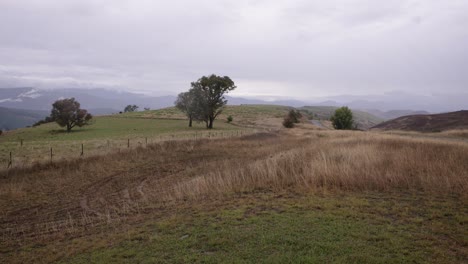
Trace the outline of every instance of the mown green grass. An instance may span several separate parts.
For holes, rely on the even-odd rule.
[[[201,207],[184,211],[163,219],[151,221],[139,228],[128,230],[123,240],[112,245],[88,250],[79,254],[61,259],[65,263],[221,263],[462,263],[467,257],[466,250],[459,246],[467,243],[467,231],[462,226],[468,222],[466,209],[459,200],[435,200],[431,198],[397,194],[393,196],[377,195],[367,196],[357,195],[296,198],[264,197],[263,201],[253,201],[247,202],[243,198],[214,210],[206,210]]]

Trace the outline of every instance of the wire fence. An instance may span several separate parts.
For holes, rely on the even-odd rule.
[[[180,140],[213,139],[239,137],[253,134],[261,132],[268,132],[268,129],[251,129],[248,130],[209,131],[185,133],[163,134],[148,136],[137,136],[122,138],[104,139],[100,139],[77,141],[27,141],[23,139],[1,143],[0,164],[4,164],[4,166],[0,166],[0,170],[6,169],[26,167],[36,163],[54,162],[54,161],[101,155],[118,152],[123,150],[149,146],[147,145],[165,141]]]

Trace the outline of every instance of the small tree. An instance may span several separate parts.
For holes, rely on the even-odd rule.
[[[174,103],[177,108],[186,114],[186,115],[189,120],[189,127],[192,127],[192,122],[195,117],[197,114],[197,105],[195,101],[195,93],[196,92],[191,89],[190,91],[181,93],[178,95],[177,99]]]
[[[81,127],[87,125],[89,125],[92,118],[92,115],[88,113],[86,109],[80,109],[80,103],[75,100],[75,98],[68,98],[70,99],[57,100],[52,106],[51,114],[50,119],[58,123],[62,127],[66,127],[68,133],[72,128],[76,126]]]
[[[346,106],[340,108],[338,108],[333,115],[330,120],[331,120],[334,128],[337,129],[344,130],[348,130],[353,129],[353,123],[354,123],[352,111]]]
[[[231,123],[233,120],[233,118],[230,114],[227,118],[227,123]]]
[[[148,107],[145,107],[144,110],[145,111],[149,111],[152,110]]]
[[[124,108],[124,112],[134,112],[138,110],[136,109],[140,108],[136,105],[128,105]]]

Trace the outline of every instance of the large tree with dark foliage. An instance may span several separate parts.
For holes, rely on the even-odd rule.
[[[86,109],[80,109],[80,103],[75,100],[75,98],[66,99],[58,100],[52,105],[51,116],[52,120],[56,122],[62,127],[66,127],[67,132],[70,132],[72,128],[76,126],[81,127],[90,124],[90,120],[92,119],[92,115],[88,113]]]
[[[227,103],[227,101],[224,96],[227,93],[235,89],[236,87],[233,81],[227,76],[222,77],[213,74],[207,77],[205,75],[195,82],[191,83],[192,88],[191,90],[194,95],[197,106],[197,117],[205,122],[208,129],[212,129],[214,121],[216,118],[222,111]]]

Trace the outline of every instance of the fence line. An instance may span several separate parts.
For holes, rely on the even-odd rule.
[[[55,160],[72,158],[75,157],[85,157],[84,148],[85,144],[89,146],[87,152],[89,156],[94,155],[101,155],[115,151],[121,152],[120,151],[122,147],[122,139],[111,140],[107,139],[97,140],[89,140],[88,142],[65,145],[61,141],[57,141],[60,147],[52,144],[49,148],[49,159],[51,163]],[[245,135],[253,134],[265,131],[273,131],[266,129],[257,129],[253,130],[244,130],[207,132],[183,133],[156,135],[152,137],[141,137],[127,138],[127,149],[141,147],[144,142],[146,148],[148,144],[175,140],[206,139],[226,138],[241,137]],[[15,167],[27,166],[33,163],[48,161],[44,153],[41,156],[41,151],[36,152],[34,151],[43,148],[34,144],[24,144],[25,140],[21,139],[20,142],[20,146],[16,145],[17,154],[15,155],[16,159],[15,165],[13,162],[13,157],[14,151],[9,150],[9,156],[7,159],[7,169]],[[71,148],[76,150],[78,154],[73,154],[74,151],[69,149]],[[131,145],[131,140],[138,143]],[[103,140],[105,144],[100,144]]]

